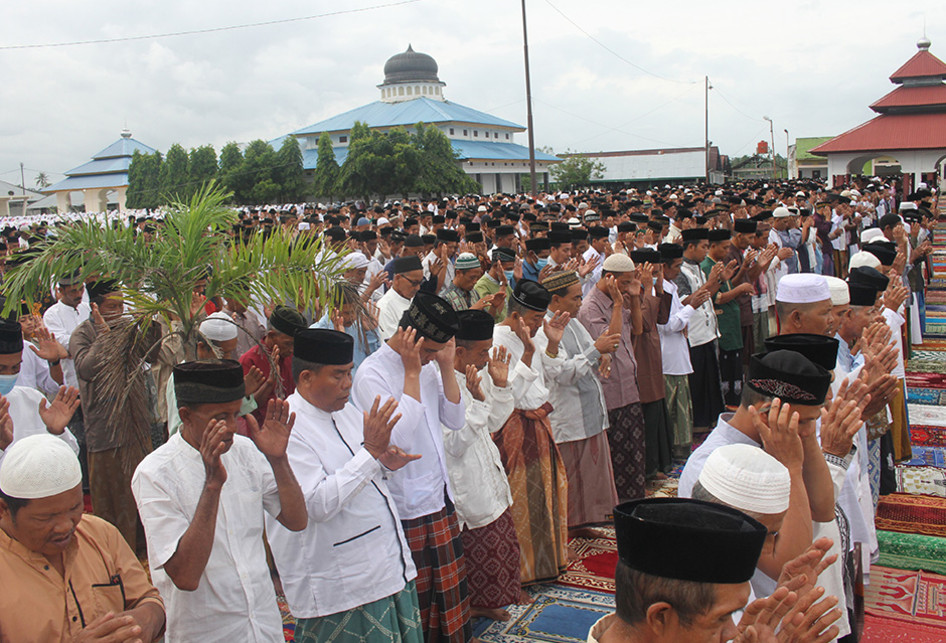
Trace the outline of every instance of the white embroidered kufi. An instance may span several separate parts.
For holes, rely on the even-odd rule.
[[[849,264],[849,270],[859,267],[870,267],[879,270],[882,265],[880,260],[873,254],[866,251],[860,251],[851,256]]]
[[[779,280],[776,295],[776,301],[784,303],[794,303],[801,304],[818,302],[831,299],[831,295],[828,283],[823,276],[809,273],[797,273],[784,276]]]
[[[839,278],[832,276],[824,276],[828,284],[831,296],[831,301],[833,306],[838,306],[850,304],[850,296],[847,282]]]
[[[238,330],[237,326],[234,322],[226,313],[220,312],[215,312],[210,315],[200,324],[199,329],[200,333],[209,340],[217,342],[229,341],[237,338],[238,334]]]
[[[740,510],[770,515],[787,511],[789,504],[791,483],[788,470],[773,457],[760,448],[745,444],[730,444],[715,449],[707,459],[699,477],[699,482],[709,493],[722,502]]]
[[[50,497],[72,489],[81,484],[82,479],[80,466],[77,456],[67,444],[58,437],[46,433],[30,436],[17,440],[5,451],[3,460],[0,464],[0,490],[9,497],[21,499],[36,499]]]
[[[602,269],[607,272],[618,273],[623,273],[630,272],[635,270],[635,265],[632,259],[627,255],[618,253],[614,253],[605,259],[602,265]]]
[[[881,229],[877,228],[870,228],[861,232],[860,239],[862,244],[866,244],[876,240],[885,240],[885,237]]]

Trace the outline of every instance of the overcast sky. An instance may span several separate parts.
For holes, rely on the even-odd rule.
[[[448,99],[522,124],[526,124],[520,4],[515,0],[420,0],[413,3],[296,22],[166,38],[62,47],[0,50],[0,179],[19,184],[19,162],[26,164],[28,188],[39,169],[55,180],[113,141],[126,124],[137,140],[163,151],[176,141],[188,148],[211,142],[218,150],[228,140],[270,139],[378,99],[386,59],[411,45],[437,59]],[[946,60],[946,28],[941,1],[919,0],[896,4],[878,0],[769,3],[741,1],[527,0],[536,142],[560,152],[641,149],[703,145],[703,76],[710,77],[710,139],[731,157],[753,152],[755,141],[770,138],[766,114],[774,120],[776,150],[785,154],[785,128],[792,137],[836,135],[872,117],[868,105],[894,88],[886,78],[914,54],[925,23],[933,52]],[[276,20],[372,6],[398,0],[277,0],[270,2],[155,0],[37,0],[5,4],[0,27],[0,46],[139,36]]]

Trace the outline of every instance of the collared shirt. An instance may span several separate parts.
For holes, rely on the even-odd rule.
[[[689,345],[685,332],[694,311],[693,307],[689,305],[684,306],[678,294],[678,288],[676,284],[665,279],[663,285],[665,293],[669,293],[672,299],[669,317],[666,324],[658,324],[658,331],[660,335],[663,375],[687,375],[693,372],[689,354]]]
[[[24,437],[47,433],[48,429],[39,414],[39,404],[46,399],[40,391],[30,387],[17,385],[5,396],[9,404],[9,413],[14,425],[13,441],[11,445]],[[59,436],[77,455],[79,451],[79,446],[73,434],[67,428]],[[0,462],[2,462],[4,451],[0,449]]]
[[[352,376],[354,376],[358,368],[367,356],[378,350],[380,346],[380,340],[378,336],[377,330],[363,330],[360,324],[356,322],[344,328],[344,332],[352,337],[354,341],[353,346],[353,365]],[[335,330],[335,325],[327,312],[319,321],[311,325],[310,328],[317,328]]]
[[[683,497],[691,497],[693,488],[698,479],[706,460],[713,451],[722,446],[733,444],[745,444],[761,448],[761,444],[728,423],[733,418],[734,413],[724,413],[719,416],[717,425],[704,441],[690,456],[687,461],[680,478],[678,496]]]
[[[891,337],[889,344],[895,346],[897,350],[897,360],[891,374],[902,380],[905,379],[905,367],[903,345],[901,333],[901,328],[906,320],[900,312],[884,307],[882,311],[882,315],[891,332]],[[901,311],[905,310],[901,307]]]
[[[48,309],[43,316],[43,320],[46,327],[59,343],[68,349],[71,336],[81,322],[90,317],[90,307],[88,303],[82,302],[75,309],[59,301]],[[78,382],[73,361],[70,357],[61,361],[65,386],[78,387]]]
[[[392,337],[396,332],[404,312],[408,310],[412,300],[402,296],[392,287],[384,294],[378,302],[378,333],[381,341],[386,341]]]
[[[548,416],[556,444],[580,440],[596,436],[609,426],[602,386],[597,376],[598,363],[601,357],[588,330],[576,319],[570,319],[565,328],[559,347],[559,356],[562,360],[562,364],[555,377],[548,380],[550,392],[549,400],[554,408]],[[553,313],[548,311],[545,318],[552,319]]]
[[[307,528],[300,532],[289,531],[272,517],[266,516],[267,534],[291,611],[296,618],[314,618],[349,610],[399,592],[417,575],[411,552],[400,525],[400,518],[386,481],[390,474],[362,445],[364,438],[364,415],[350,402],[340,411],[328,413],[311,404],[297,392],[288,397],[289,408],[297,417],[287,448],[289,461],[305,497],[309,520]]]
[[[479,279],[474,287],[474,292],[479,299],[497,293],[502,289],[502,285],[487,272]],[[501,323],[506,317],[509,302],[512,296],[513,289],[507,283],[506,290],[506,296],[502,308],[493,315],[496,323]]]
[[[282,392],[277,391],[279,387],[274,386],[269,397],[263,405],[253,411],[254,416],[259,424],[262,425],[269,402],[278,397],[283,399],[295,391],[295,384],[292,372],[292,360],[290,356],[280,356],[279,366],[279,380],[281,384]],[[253,366],[258,368],[265,379],[269,377],[271,370],[269,350],[259,343],[253,347],[246,353],[241,356],[239,360],[245,376]]]
[[[541,329],[532,339],[534,350],[531,366],[527,366],[520,361],[525,350],[522,342],[512,329],[504,325],[496,325],[494,329],[493,341],[495,346],[504,346],[510,356],[510,371],[509,378],[513,391],[515,409],[528,411],[538,409],[549,401],[549,388],[547,381],[555,377],[560,369],[563,358],[560,354],[553,358],[546,353],[547,339]]]
[[[48,362],[37,356],[30,347],[31,343],[24,340],[20,369],[17,380],[17,385],[32,387],[45,394],[55,396],[61,385],[53,379],[50,373]],[[66,360],[62,360],[63,367]],[[65,368],[62,372],[65,376]]]
[[[689,320],[688,329],[688,339],[690,347],[697,347],[714,340],[719,336],[715,311],[711,300],[706,300],[694,313]],[[706,278],[699,264],[692,260],[684,258],[680,272],[675,281],[678,287],[679,296],[686,297],[696,291],[705,284]]]
[[[591,246],[581,255],[586,262],[592,260],[592,258],[597,258],[597,262],[594,268],[588,275],[582,284],[583,297],[587,297],[594,285],[600,280],[602,272],[603,264],[605,257]]]
[[[263,544],[263,513],[278,516],[281,511],[277,484],[270,464],[249,439],[239,435],[234,435],[232,447],[220,457],[228,475],[220,494],[211,553],[195,591],[181,591],[169,577],[164,566],[177,550],[180,540],[190,526],[204,486],[206,475],[200,452],[189,444],[178,433],[144,459],[135,471],[131,484],[146,535],[152,578],[167,604],[167,642],[216,641],[283,643],[282,621],[276,601]]]
[[[466,291],[461,289],[452,282],[441,292],[441,297],[448,302],[455,311],[460,311],[469,309],[476,301],[474,291]]]
[[[382,403],[392,396],[399,404],[397,411],[402,416],[392,431],[390,442],[411,454],[421,454],[421,458],[390,474],[388,484],[396,503],[401,519],[408,520],[435,513],[444,507],[444,489],[453,500],[446,466],[441,423],[454,431],[462,428],[465,420],[463,400],[455,404],[445,398],[440,371],[434,362],[422,366],[420,377],[421,402],[403,393],[404,369],[400,355],[385,344],[363,362],[355,378],[352,390],[352,399],[356,407],[363,410],[371,409],[376,396],[380,395]]]
[[[658,324],[668,321],[672,301],[671,295],[665,292],[658,296],[654,287],[650,284],[645,284],[646,293],[641,296],[642,333],[632,337],[635,359],[638,364],[654,365],[662,364],[662,348],[658,328]],[[665,388],[662,370],[653,367],[638,370],[638,387],[642,404],[655,402],[665,398]]]
[[[638,386],[638,365],[633,351],[631,314],[621,301],[623,319],[621,331],[621,338],[618,349],[612,353],[610,377],[600,376],[608,411],[641,401]],[[577,318],[593,337],[599,337],[606,332],[609,327],[614,304],[608,295],[595,287],[583,301]]]
[[[452,284],[455,276],[455,258],[451,257],[446,263],[443,285],[438,291],[431,290],[435,294],[441,294],[448,286]],[[433,276],[431,271],[431,267],[435,261],[439,257],[434,251],[430,251],[423,259],[422,264],[425,279],[429,279]]]
[[[61,575],[42,554],[29,550],[0,529],[0,578],[6,579],[0,597],[0,643],[43,642],[69,642],[88,624],[109,612],[116,614],[149,603],[164,606],[157,589],[150,583],[144,570],[116,527],[95,516],[84,514],[77,526],[74,537],[63,554],[65,576]]]
[[[259,314],[251,309],[247,309],[243,314],[230,311],[226,306],[222,312],[226,312],[240,329],[237,334],[237,345],[235,351],[235,355],[243,355],[258,344],[263,338],[266,333],[266,325],[262,320]]]
[[[457,371],[456,375],[466,409],[464,427],[455,431],[443,426],[443,437],[447,468],[454,493],[457,517],[461,528],[475,529],[486,526],[496,520],[512,503],[511,491],[498,449],[491,435],[500,430],[513,411],[514,405],[512,388],[508,381],[506,386],[501,388],[494,385],[487,371],[483,369],[480,373],[484,401],[475,400],[467,387],[465,373]]]

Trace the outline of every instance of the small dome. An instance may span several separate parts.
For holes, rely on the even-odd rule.
[[[438,66],[435,60],[427,54],[415,52],[410,45],[406,51],[395,55],[388,59],[384,67],[385,78],[384,84],[407,82],[439,82],[438,73]]]
[[[923,50],[929,50],[931,46],[931,41],[924,35],[917,43],[918,49]]]
[[[127,138],[131,138],[132,134],[132,132],[126,127],[120,133],[121,137],[127,139]]]

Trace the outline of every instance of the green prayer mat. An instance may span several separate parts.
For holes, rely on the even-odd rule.
[[[906,570],[924,570],[941,574],[946,574],[946,538],[916,534],[902,533],[878,530],[877,535],[880,551],[880,557],[877,564],[883,566]]]

